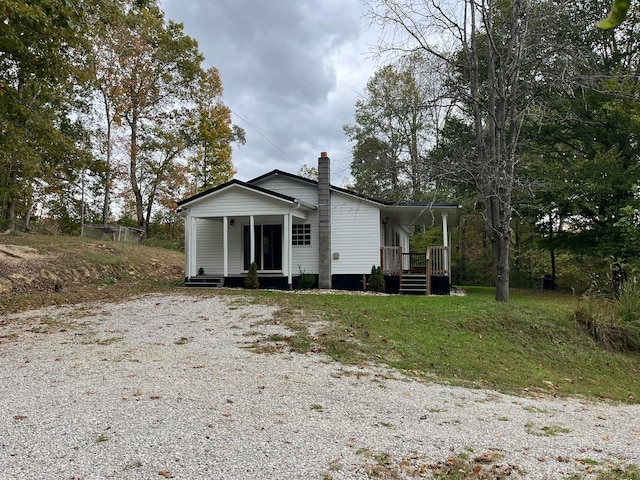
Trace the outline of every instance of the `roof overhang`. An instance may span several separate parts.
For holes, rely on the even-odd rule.
[[[461,206],[457,204],[443,204],[434,203],[430,204],[389,205],[381,208],[381,214],[389,218],[395,223],[399,225],[410,226],[422,225],[429,227],[442,226],[443,222],[443,218],[446,214],[447,220],[447,224],[449,228],[457,228],[460,220]]]

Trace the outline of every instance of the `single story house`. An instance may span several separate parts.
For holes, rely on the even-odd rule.
[[[185,219],[185,284],[203,286],[242,286],[250,265],[256,262],[261,288],[295,289],[302,274],[314,274],[317,279],[316,286],[322,289],[362,290],[366,288],[365,276],[370,274],[372,266],[380,266],[384,272],[388,292],[429,294],[434,293],[448,294],[450,283],[449,229],[459,226],[460,206],[454,203],[426,203],[396,204],[371,198],[330,184],[330,161],[324,151],[318,160],[318,181],[275,170],[246,182],[235,179],[178,202],[178,211]],[[416,225],[441,228],[442,232],[442,245],[431,247],[425,252],[409,252],[409,239]]]

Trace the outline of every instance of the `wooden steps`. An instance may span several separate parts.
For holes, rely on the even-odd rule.
[[[400,294],[411,295],[428,295],[427,284],[427,278],[426,274],[408,273],[401,276],[400,287]]]
[[[222,287],[224,284],[224,278],[207,275],[199,275],[194,277],[186,278],[184,282],[185,286],[202,287]]]

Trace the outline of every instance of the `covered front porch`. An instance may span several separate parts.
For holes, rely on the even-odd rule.
[[[268,288],[290,288],[297,273],[293,246],[306,240],[304,225],[306,218],[305,211],[290,211],[283,214],[253,215],[239,215],[215,217],[190,217],[191,226],[187,240],[188,252],[185,256],[186,264],[185,284],[192,286],[241,286],[252,262],[257,265],[262,285]]]
[[[403,252],[403,247],[381,247],[381,268],[385,276],[398,277],[399,289],[399,294],[432,295],[430,294],[448,295],[450,291],[451,279],[451,262],[449,246],[431,246],[424,252]]]
[[[397,286],[395,290],[402,294],[427,295],[435,294],[446,295],[450,294],[451,278],[451,266],[450,235],[449,228],[457,228],[459,221],[460,209],[457,204],[430,204],[392,205],[383,210],[389,225],[401,227],[400,233],[394,231],[390,238],[386,233],[380,252],[380,266],[385,277],[393,279]],[[423,228],[440,228],[442,233],[442,244],[427,247],[420,251],[411,251],[409,238],[414,229],[419,226]]]

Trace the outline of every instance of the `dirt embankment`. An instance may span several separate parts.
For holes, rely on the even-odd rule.
[[[19,235],[0,236],[0,298],[23,295],[33,295],[54,293],[77,294],[82,296],[82,292],[94,293],[107,289],[120,291],[124,294],[136,285],[158,282],[177,282],[183,278],[184,261],[182,253],[158,248],[109,242],[101,242],[73,237],[66,237]]]

